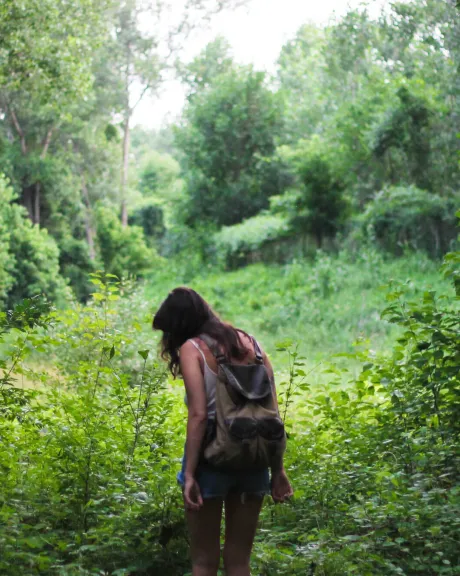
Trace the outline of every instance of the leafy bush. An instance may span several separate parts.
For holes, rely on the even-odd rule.
[[[276,212],[284,214],[289,219],[289,223],[293,230],[301,234],[309,234],[313,236],[319,248],[323,247],[324,241],[328,239],[333,239],[343,227],[349,215],[349,205],[345,193],[344,180],[335,165],[329,149],[317,136],[308,141],[301,140],[295,147],[282,147],[279,151],[281,156],[290,167],[296,178],[295,186],[272,201],[272,209]]]
[[[97,291],[88,305],[57,313],[38,300],[27,301],[9,314],[0,314],[1,363],[0,462],[0,571],[7,576],[27,574],[95,575],[100,574],[185,574],[189,562],[180,493],[174,482],[185,432],[182,391],[167,385],[165,370],[146,347],[146,334],[142,327],[149,317],[150,301],[157,303],[164,295],[157,283],[151,300],[124,287],[126,298],[119,298],[118,286],[110,276],[91,276]],[[296,491],[294,500],[285,507],[264,506],[253,558],[254,573],[268,575],[365,576],[398,574],[457,575],[460,526],[458,515],[460,470],[458,458],[460,402],[458,300],[426,290],[420,301],[405,298],[407,287],[393,284],[383,317],[397,325],[399,336],[392,355],[379,355],[360,346],[353,354],[342,354],[332,363],[331,353],[322,355],[321,378],[315,378],[315,367],[287,341],[278,346],[278,354],[288,355],[286,367],[278,377],[281,412],[286,417],[290,437],[286,463]],[[253,324],[281,321],[276,309],[284,307],[285,323],[300,337],[299,327],[311,315],[307,333],[319,332],[320,339],[341,331],[340,324],[329,325],[327,334],[320,327],[339,314],[338,303],[349,301],[350,287],[362,299],[350,261],[321,254],[313,265],[293,263],[278,278],[266,279],[261,264],[229,275],[218,283],[202,278],[202,291],[231,320],[230,305],[247,318],[245,307],[254,309]],[[456,280],[460,255],[448,255],[445,272]],[[329,318],[312,314],[324,297]],[[388,275],[387,263],[380,263],[382,277]],[[401,265],[406,274],[410,268],[407,258]],[[412,264],[421,267],[423,258],[417,257]],[[15,378],[21,378],[24,385],[15,387]]]
[[[407,87],[403,86],[397,90],[398,104],[387,110],[380,124],[375,128],[371,148],[375,157],[380,160],[385,167],[391,166],[389,175],[392,181],[414,182],[418,187],[431,189],[430,175],[431,147],[429,127],[431,119],[434,114],[426,100],[418,97],[410,92]]]
[[[89,281],[89,274],[96,271],[96,263],[90,259],[88,245],[86,242],[72,237],[66,236],[60,241],[60,254],[59,261],[62,274],[68,281],[77,299],[81,302],[85,302],[89,297],[93,287]]]
[[[165,371],[146,348],[142,327],[150,309],[144,294],[131,294],[120,300],[117,285],[109,276],[92,276],[97,291],[89,305],[54,314],[37,300],[26,302],[8,315],[0,315],[0,338],[4,336],[2,368],[7,376],[1,377],[0,450],[0,571],[7,576],[27,574],[60,575],[185,574],[189,562],[180,493],[174,485],[184,431],[183,394],[167,385]],[[399,326],[399,337],[392,355],[381,355],[358,348],[354,354],[343,354],[333,364],[323,360],[322,379],[312,385],[313,369],[290,342],[279,343],[278,354],[288,355],[285,376],[278,379],[281,413],[286,419],[290,440],[286,463],[295,488],[295,499],[285,507],[264,506],[253,558],[253,572],[266,575],[366,576],[395,574],[443,576],[458,575],[460,523],[458,516],[460,467],[458,458],[460,405],[458,301],[426,291],[421,300],[407,301],[403,286],[393,285],[383,317]],[[43,355],[53,367],[31,369],[25,358],[35,350],[37,360]],[[456,278],[460,256],[452,254],[446,261],[446,273]],[[319,276],[334,265],[328,256],[319,255]],[[40,386],[36,390],[13,386],[18,376]],[[363,368],[354,376],[342,365],[344,360]],[[235,302],[242,302],[241,287],[232,282]],[[339,295],[344,278],[339,275],[332,289]],[[291,275],[301,275],[301,268],[292,264]],[[215,297],[227,305],[229,300],[216,292]],[[259,294],[252,278],[247,283]]]
[[[11,387],[13,378],[0,380],[0,392],[7,390],[22,402],[12,402],[10,412],[0,414],[0,479],[0,573],[10,576],[37,573],[71,575],[153,573],[182,574],[184,566],[184,533],[179,491],[175,487],[175,456],[181,447],[177,431],[184,419],[175,396],[166,390],[165,369],[156,363],[149,350],[138,346],[140,324],[147,311],[145,307],[124,310],[124,303],[117,311],[117,286],[110,278],[92,276],[97,289],[89,306],[37,318],[36,309],[25,306],[4,324],[14,342],[3,365],[7,374],[42,384],[37,391]],[[52,360],[54,370],[34,371],[22,364],[24,354],[18,355],[17,350],[39,349]],[[127,313],[132,322],[122,335],[116,324]]]
[[[214,240],[217,257],[221,260],[230,268],[234,268],[240,265],[247,264],[251,257],[267,243],[287,236],[289,232],[289,228],[286,219],[281,216],[267,213],[263,213],[247,219],[241,223],[228,227],[224,227],[214,236]]]
[[[347,358],[364,363],[358,378],[350,378],[338,365],[325,367],[324,373],[330,377],[326,385],[312,387],[304,367],[306,359],[291,348],[288,377],[281,393],[282,412],[287,406],[290,440],[288,468],[296,489],[294,502],[287,510],[265,509],[262,521],[264,535],[257,547],[257,569],[266,575],[317,574],[326,576],[392,574],[459,575],[460,501],[459,428],[460,404],[460,319],[458,300],[436,297],[435,292],[425,292],[421,301],[406,301],[403,286],[393,286],[383,317],[400,326],[402,332],[391,356],[380,356],[371,351],[354,353]],[[284,350],[290,343],[282,343],[279,349]]]
[[[440,256],[449,250],[457,234],[456,227],[455,211],[458,207],[459,197],[442,197],[419,189],[413,186],[407,187],[394,187],[381,190],[367,207],[366,211],[359,219],[366,237],[376,240],[381,247],[396,254],[400,254],[406,247],[423,250],[432,256]]]
[[[65,283],[60,274],[59,265],[59,250],[56,243],[46,230],[33,225],[27,217],[24,209],[14,202],[16,197],[4,178],[0,176],[0,301],[10,307],[24,299],[43,293],[50,299],[54,301],[64,298],[66,294]]]
[[[166,230],[164,223],[164,211],[161,205],[157,203],[147,203],[135,209],[129,217],[129,224],[132,226],[137,226],[142,228],[146,238],[151,239],[158,239],[162,237]]]
[[[180,167],[177,161],[173,157],[168,154],[162,154],[154,150],[150,150],[142,159],[140,171],[139,184],[139,189],[144,196],[153,196],[156,198],[160,198],[164,201],[170,201],[172,196],[174,195],[175,189],[180,172]]]
[[[158,257],[155,251],[146,245],[142,228],[135,226],[123,227],[114,210],[108,206],[100,205],[96,210],[97,226],[97,237],[100,255],[105,271],[121,278],[131,275],[140,276],[149,268],[153,266]]]

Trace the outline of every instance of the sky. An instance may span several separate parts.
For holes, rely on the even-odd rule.
[[[273,72],[281,49],[284,43],[294,37],[301,25],[310,21],[319,24],[325,24],[336,15],[342,15],[351,7],[357,7],[362,0],[249,0],[248,5],[231,12],[225,11],[215,16],[206,28],[195,31],[188,40],[182,55],[183,60],[190,61],[211,41],[218,36],[224,36],[232,47],[234,57],[237,62],[244,64],[252,63],[258,69]],[[160,94],[154,97],[145,97],[136,109],[133,118],[133,124],[139,124],[147,128],[159,128],[179,115],[185,100],[184,89],[178,81],[170,80],[163,84]],[[379,9],[385,0],[373,0],[372,7]]]

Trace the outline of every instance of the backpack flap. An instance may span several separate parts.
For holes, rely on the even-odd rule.
[[[225,376],[225,380],[232,388],[246,399],[254,401],[260,401],[272,393],[270,379],[265,366],[260,364],[242,365],[221,363],[220,368]]]

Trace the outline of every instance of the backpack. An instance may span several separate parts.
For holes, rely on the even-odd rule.
[[[203,456],[205,461],[215,467],[232,470],[248,470],[265,468],[274,465],[282,456],[286,447],[286,436],[283,422],[280,417],[277,405],[275,388],[265,367],[261,350],[255,339],[251,337],[255,353],[255,363],[248,365],[230,364],[220,351],[215,340],[204,334],[199,336],[208,346],[218,363],[218,378],[216,386],[216,408],[215,421],[211,422],[212,433],[207,438],[203,447]]]

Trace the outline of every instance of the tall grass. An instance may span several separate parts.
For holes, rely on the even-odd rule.
[[[343,252],[335,256],[319,252],[315,260],[300,260],[284,266],[257,264],[232,272],[224,272],[212,269],[201,272],[185,283],[203,295],[223,318],[237,326],[254,334],[273,357],[276,366],[285,368],[285,355],[276,352],[276,343],[282,340],[291,339],[298,343],[300,352],[312,363],[329,360],[335,353],[352,351],[356,342],[363,339],[368,346],[382,350],[389,349],[397,332],[396,328],[379,317],[385,302],[385,294],[391,285],[398,282],[407,284],[408,293],[414,295],[430,289],[443,293],[452,293],[451,285],[439,274],[439,264],[418,253],[412,253],[398,259],[385,259],[378,251],[364,250],[356,256]],[[145,287],[145,296],[153,310],[171,289],[183,282],[179,274],[169,272],[175,268],[171,265],[151,276]]]

